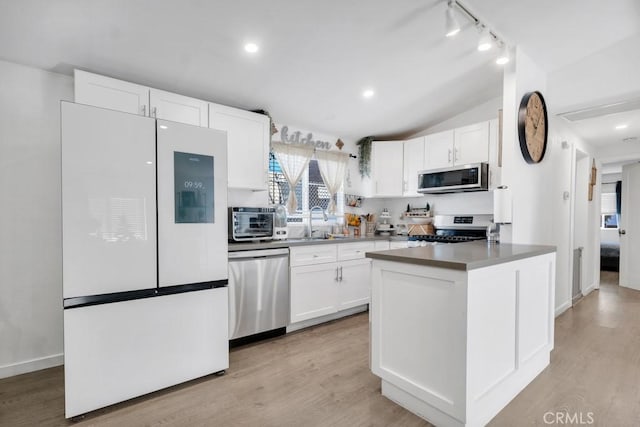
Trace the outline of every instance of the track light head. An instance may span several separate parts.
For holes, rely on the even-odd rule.
[[[452,37],[460,32],[461,28],[455,16],[454,3],[453,1],[449,1],[448,6],[446,12],[446,34],[445,32],[446,37]]]
[[[487,27],[483,26],[482,27],[479,41],[477,47],[478,51],[487,51],[492,48],[493,44],[493,40],[491,35]]]
[[[508,63],[510,61],[510,57],[507,45],[503,43],[501,47],[498,55],[496,59],[496,64],[500,65],[504,65]]]

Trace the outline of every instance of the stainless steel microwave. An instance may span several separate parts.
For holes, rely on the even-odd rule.
[[[274,233],[274,227],[275,209],[271,207],[229,207],[229,213],[228,217],[229,225],[228,233],[230,241],[236,242],[258,240],[269,240],[273,239]]]
[[[484,191],[488,190],[488,163],[477,163],[439,169],[419,171],[418,176],[418,192],[428,194],[447,193],[477,191]]]

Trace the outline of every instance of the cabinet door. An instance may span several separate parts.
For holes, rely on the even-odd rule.
[[[406,240],[402,240],[404,241],[391,241],[390,244],[390,248],[388,249],[395,249],[408,248],[408,241]]]
[[[326,263],[322,264],[294,267],[290,268],[290,295],[291,323],[302,321],[337,312],[336,304],[337,296],[338,263]]]
[[[371,260],[367,259],[342,262],[339,264],[338,297],[338,311],[370,303]]]
[[[403,145],[402,141],[375,141],[372,143],[371,164],[374,183],[373,197],[393,197],[402,196],[403,192]]]
[[[229,188],[257,190],[267,190],[268,184],[268,161],[270,134],[270,122],[267,116],[217,104],[209,103],[209,127],[226,131],[228,143]]]
[[[147,116],[149,111],[149,88],[147,87],[111,78],[79,70],[74,70],[74,89],[75,93],[74,98],[76,103],[90,105],[123,112]]]
[[[425,145],[425,137],[418,137],[404,142],[403,154],[404,158],[403,164],[404,180],[404,196],[409,196],[414,197],[421,196],[421,194],[417,192],[418,186],[418,172],[425,169],[424,159]]]
[[[454,163],[458,165],[474,163],[487,162],[489,154],[489,121],[480,123],[460,128],[455,130],[454,155]]]
[[[374,250],[377,251],[386,250],[390,249],[390,242],[386,240],[378,240],[374,242]]]
[[[152,117],[160,119],[167,120],[203,127],[208,127],[208,103],[204,101],[169,92],[154,89],[150,89],[150,112]]]
[[[424,161],[425,169],[435,169],[447,167],[453,165],[453,155],[454,133],[453,129],[448,131],[425,136],[425,156]]]

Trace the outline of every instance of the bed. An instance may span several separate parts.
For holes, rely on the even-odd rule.
[[[619,271],[619,256],[620,251],[619,244],[602,243],[600,248],[601,266],[601,270],[612,271]]]

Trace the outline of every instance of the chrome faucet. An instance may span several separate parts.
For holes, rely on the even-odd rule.
[[[315,206],[311,208],[310,207],[309,214],[308,235],[309,238],[313,237],[312,216],[313,211],[316,209],[320,209],[323,215],[323,220],[326,221],[328,220],[328,217],[324,209],[320,206]]]

